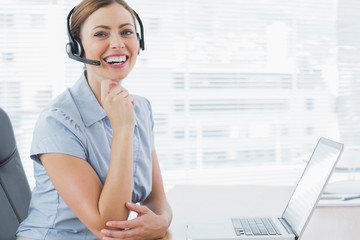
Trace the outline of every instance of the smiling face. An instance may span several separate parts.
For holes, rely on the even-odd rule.
[[[89,59],[100,61],[100,66],[87,65],[87,76],[89,83],[92,88],[98,88],[101,81],[107,79],[119,81],[125,78],[131,71],[135,64],[137,57],[139,45],[136,33],[134,20],[130,12],[121,5],[117,3],[112,4],[99,9],[89,16],[81,27],[80,32],[80,37],[85,53],[83,57]]]

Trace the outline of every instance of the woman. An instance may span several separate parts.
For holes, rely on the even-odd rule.
[[[74,10],[71,21],[71,34],[81,41],[84,52],[84,58],[99,61],[100,65],[86,65],[86,69],[77,82],[69,89],[55,99],[41,114],[35,127],[30,157],[35,160],[34,165],[36,184],[32,194],[28,217],[21,223],[17,233],[18,239],[153,239],[165,236],[172,218],[172,212],[165,195],[153,138],[153,121],[150,103],[143,97],[130,95],[121,84],[135,65],[139,48],[138,37],[136,33],[134,13],[123,0],[83,0]],[[138,214],[134,220],[127,220],[130,210]]]

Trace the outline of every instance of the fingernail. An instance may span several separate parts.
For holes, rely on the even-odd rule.
[[[107,222],[106,225],[108,226],[112,226],[112,222]]]

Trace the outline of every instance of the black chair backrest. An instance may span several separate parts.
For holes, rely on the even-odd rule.
[[[15,233],[21,221],[25,219],[28,213],[28,209],[31,196],[31,191],[23,167],[16,144],[14,133],[10,120],[6,112],[0,107],[0,239],[5,240],[10,240],[15,239]]]

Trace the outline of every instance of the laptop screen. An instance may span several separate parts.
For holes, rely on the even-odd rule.
[[[282,216],[290,225],[297,236],[300,236],[311,215],[319,200],[328,180],[329,179],[343,148],[343,144],[335,142],[325,138],[321,138],[313,152],[311,157],[301,178],[299,181],[297,186]]]

